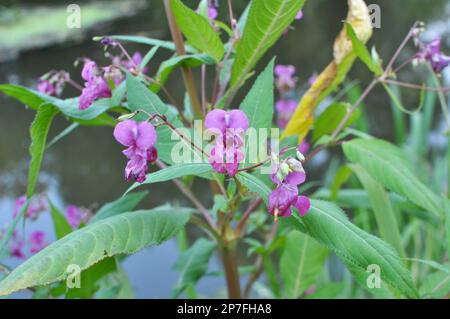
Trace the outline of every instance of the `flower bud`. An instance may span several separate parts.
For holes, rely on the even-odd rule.
[[[127,114],[122,115],[116,120],[121,121],[122,121],[130,119],[134,117],[137,113],[136,110],[135,112]]]

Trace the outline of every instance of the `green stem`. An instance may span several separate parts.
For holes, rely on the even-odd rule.
[[[177,54],[180,56],[186,55],[186,53],[183,38],[180,30],[177,24],[175,19],[170,5],[169,0],[164,0],[164,4],[172,38],[175,45]],[[200,100],[199,100],[196,89],[192,71],[189,67],[184,66],[181,68],[186,89],[190,98],[194,113],[196,117],[201,117],[202,115]]]

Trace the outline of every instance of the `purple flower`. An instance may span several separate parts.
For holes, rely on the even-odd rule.
[[[276,81],[276,85],[278,89],[280,92],[284,92],[289,90],[295,88],[296,82],[296,80],[294,76],[296,72],[296,68],[292,65],[277,65],[275,68]]]
[[[303,12],[301,9],[297,14],[295,18],[295,20],[301,20],[303,17]]]
[[[16,231],[14,231],[12,236],[11,239],[9,248],[10,254],[13,257],[21,259],[25,259],[26,257],[24,250],[25,243],[24,242],[18,235]]]
[[[56,94],[56,88],[51,84],[49,80],[41,79],[40,79],[38,83],[38,84],[37,88],[39,92],[52,96],[55,96]]]
[[[86,223],[89,219],[90,212],[88,210],[82,209],[74,205],[70,205],[66,207],[65,215],[67,220],[69,224],[73,229],[77,229],[81,223],[81,222]]]
[[[276,102],[276,106],[275,106],[277,114],[277,120],[278,126],[282,129],[284,129],[289,121],[297,106],[297,102],[294,100],[280,100]]]
[[[79,100],[79,109],[82,110],[86,109],[90,107],[94,101],[100,98],[106,98],[111,97],[112,94],[108,84],[101,74],[95,62],[90,60],[86,60],[82,72],[82,78],[86,81]]]
[[[304,196],[299,196],[298,191],[298,186],[306,181],[306,175],[301,162],[289,156],[287,159],[274,167],[270,178],[277,184],[277,187],[273,190],[269,196],[269,212],[274,216],[276,221],[280,217],[289,217],[292,213],[291,208],[294,207],[298,209],[300,216],[304,216],[310,208],[310,202],[308,198]]]
[[[41,198],[37,200],[33,200],[29,203],[26,215],[29,219],[35,220],[37,219],[41,212],[47,209],[47,203]],[[15,200],[15,209],[13,214],[13,218],[15,218],[20,212],[27,199],[26,195],[23,195]]]
[[[218,11],[215,7],[211,6],[209,6],[208,9],[208,16],[210,20],[214,20],[216,19],[218,15]]]
[[[244,141],[244,135],[249,125],[247,117],[243,111],[238,110],[226,111],[217,109],[208,113],[205,119],[205,127],[211,132],[216,135],[215,145],[211,150],[209,161],[212,167],[218,172],[222,174],[226,173],[230,176],[234,176],[237,172],[239,167],[239,162],[245,158],[245,155],[243,151]]]
[[[298,151],[303,154],[305,154],[309,151],[310,145],[305,139],[299,146],[298,144],[297,151]]]
[[[36,231],[32,233],[29,238],[29,241],[31,245],[30,249],[30,253],[34,254],[37,253],[43,249],[47,246],[47,243],[45,241],[45,233],[41,231]]]
[[[131,58],[133,60],[131,61],[127,59],[121,61],[121,63],[125,68],[131,72],[136,72],[136,66],[139,66],[142,62],[143,58],[141,53],[138,51],[136,51]],[[141,72],[146,73],[148,70],[148,68],[144,68]]]
[[[317,72],[314,72],[308,79],[308,83],[311,87],[314,84],[318,77],[318,76]]]
[[[430,63],[434,72],[439,73],[450,64],[450,57],[445,55],[441,51],[441,41],[439,38],[428,43],[422,43],[420,51],[416,55],[416,60],[423,63],[426,62]]]
[[[157,160],[157,151],[154,146],[157,139],[157,134],[155,128],[148,122],[141,122],[139,123],[133,120],[127,120],[117,124],[114,130],[114,136],[117,141],[128,148],[122,152],[129,160],[125,169],[125,177],[128,181],[133,178],[140,183],[144,182],[146,178],[146,172],[148,168],[148,164]]]
[[[101,44],[105,46],[109,46],[116,47],[118,44],[118,42],[112,38],[107,36],[104,36],[100,41]]]

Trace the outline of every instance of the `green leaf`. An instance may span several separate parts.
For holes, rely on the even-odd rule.
[[[370,203],[374,212],[381,238],[393,246],[397,251],[401,257],[405,258],[405,252],[402,244],[401,237],[395,213],[388,195],[382,186],[378,183],[359,165],[350,165],[350,167],[355,173],[365,189],[367,190]]]
[[[53,203],[49,201],[50,205],[51,216],[53,221],[53,225],[57,239],[60,239],[72,232],[73,230],[62,213],[55,207]]]
[[[152,46],[156,46],[167,49],[172,51],[176,51],[176,47],[173,42],[150,38],[141,36],[119,35],[114,35],[110,37],[112,38],[121,41],[127,41],[135,43],[148,45]],[[186,52],[191,53],[197,53],[197,49],[196,51],[192,46],[186,45],[185,44],[185,48]]]
[[[139,65],[139,70],[142,71],[152,59],[153,58],[160,47],[158,46],[154,46],[156,47],[151,48],[144,57]]]
[[[444,211],[441,199],[437,196],[414,175],[414,168],[412,167],[407,155],[399,148],[387,142],[375,139],[371,140],[356,139],[343,144],[343,149],[346,156],[349,160],[360,165],[378,182],[387,188],[395,192],[408,198],[410,201],[432,213],[442,216]]]
[[[80,273],[80,287],[76,289],[76,287],[68,289],[66,296],[67,299],[73,299],[77,298],[84,299],[92,298],[99,289],[98,281],[105,276],[110,273],[116,271],[116,263],[114,257],[109,257],[104,259],[85,270]]]
[[[346,32],[352,43],[354,52],[366,65],[376,76],[380,76],[384,71],[380,64],[373,62],[371,55],[365,45],[362,41],[358,39],[353,28],[351,24],[345,21]]]
[[[204,54],[197,54],[193,55],[176,56],[171,58],[161,63],[156,76],[157,83],[152,84],[151,88],[153,92],[157,92],[161,85],[165,83],[175,68],[181,66],[196,67],[200,66],[204,64],[209,65],[215,64],[215,60],[208,55]]]
[[[219,36],[206,18],[186,6],[179,0],[170,0],[170,4],[178,26],[187,39],[190,45],[207,54],[214,58],[217,62],[222,59],[225,50]]]
[[[79,266],[82,271],[86,269],[105,258],[119,254],[130,254],[150,245],[158,245],[172,237],[186,224],[190,217],[189,213],[182,213],[169,209],[157,209],[136,211],[122,214],[108,218],[82,228],[53,243],[40,252],[29,259],[12,271],[5,279],[0,282],[0,296],[10,294],[16,291],[35,286],[46,285],[53,282],[64,280],[67,276],[66,270],[69,265],[74,264]]]
[[[381,272],[381,278],[382,284],[386,283],[409,298],[418,298],[418,293],[412,280],[410,272],[406,269],[402,261],[395,250],[389,245],[382,240],[362,230],[350,222],[342,210],[333,204],[325,201],[312,200],[311,208],[305,217],[300,218],[296,213],[289,218],[280,219],[282,223],[304,232],[333,251],[347,267],[363,287],[367,287],[366,282],[370,274],[367,271],[369,265],[379,265]],[[368,291],[376,293],[382,291],[382,289],[373,288]]]
[[[309,236],[295,230],[290,232],[287,236],[285,247],[281,256],[280,263],[280,271],[283,279],[287,298],[295,299],[300,297],[308,288],[312,284],[316,281],[317,277],[324,269],[324,264],[328,251],[325,247],[321,245]]]
[[[141,192],[136,192],[132,194],[127,194],[112,202],[106,204],[102,206],[90,220],[89,223],[91,224],[103,219],[117,215],[123,213],[131,211],[136,208],[139,203],[148,195],[148,191]]]
[[[209,163],[192,163],[190,164],[176,164],[157,171],[154,173],[148,174],[146,180],[142,183],[135,183],[127,190],[125,194],[126,194],[139,187],[144,185],[151,184],[168,181],[174,179],[186,176],[192,175],[201,176],[204,174],[214,171]]]
[[[240,172],[237,176],[240,182],[251,192],[257,193],[264,200],[267,205],[268,202],[268,197],[271,191],[271,190],[265,183],[255,176],[245,172]]]
[[[49,96],[39,92],[18,85],[4,84],[0,86],[0,91],[16,99],[33,109],[37,110],[42,105],[47,104],[56,106],[63,114],[74,119],[87,120],[91,120],[96,118],[111,108],[115,106],[114,99],[106,98],[97,100],[87,109],[80,111],[79,108],[79,98],[71,98],[63,100],[55,97]]]
[[[30,128],[31,144],[29,151],[31,158],[29,166],[28,181],[27,196],[29,199],[33,195],[45,149],[47,137],[53,119],[58,112],[57,108],[52,105],[43,104],[38,110],[35,118]]]
[[[450,274],[445,272],[439,271],[434,273],[427,275],[420,289],[421,296],[424,298],[435,298],[439,299],[444,298],[450,293]]]
[[[268,129],[272,127],[274,97],[273,92],[274,78],[273,74],[274,64],[274,59],[272,59],[263,72],[259,75],[251,89],[241,104],[240,109],[245,112],[249,120],[249,127],[257,129],[261,128]]]
[[[165,115],[168,121],[176,128],[185,128],[175,113],[171,111],[167,105],[162,102],[158,96],[147,88],[140,80],[128,73],[126,81],[128,100],[128,108],[133,111],[143,110],[152,115],[156,114]],[[158,139],[156,146],[158,150],[158,157],[167,163],[172,163],[172,151],[174,146],[180,141],[172,138],[172,131],[167,125],[162,125],[157,128]],[[135,118],[146,119],[149,116],[139,115]],[[181,143],[186,144],[182,139]],[[187,149],[191,149],[190,144]]]
[[[315,123],[314,126],[313,136],[312,139],[314,142],[319,140],[323,136],[332,133],[338,126],[351,107],[348,103],[335,103],[327,107],[325,111],[320,114]],[[347,127],[354,123],[360,115],[359,109],[356,113],[355,111],[346,122],[343,128]]]
[[[232,90],[241,86],[244,82],[247,76],[253,69],[258,61],[266,52],[279,38],[287,27],[289,26],[303,6],[305,0],[261,0],[257,1],[252,1],[242,37],[237,47],[235,61],[232,69],[231,80],[231,84]]]
[[[209,260],[216,247],[216,243],[204,238],[201,238],[196,241],[194,245],[181,254],[174,267],[174,268],[180,272],[179,280],[172,294],[173,299],[177,297],[188,287],[196,284],[200,278],[206,274]]]

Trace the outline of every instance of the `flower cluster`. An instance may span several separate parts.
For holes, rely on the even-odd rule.
[[[17,231],[14,231],[9,242],[9,247],[10,255],[15,258],[24,259],[26,258],[26,248],[30,254],[35,254],[42,250],[49,244],[45,237],[45,233],[39,230],[35,230],[29,235],[27,239],[20,235],[19,235]],[[91,211],[72,205],[68,205],[65,212],[66,221],[72,226],[73,229],[77,229],[82,222],[87,223],[91,215]],[[35,222],[41,214],[49,209],[49,204],[43,195],[34,198],[29,202],[26,214],[27,218]],[[26,194],[16,199],[15,206],[12,217],[16,218],[26,202]],[[5,232],[0,230],[0,240]]]
[[[278,186],[269,194],[269,211],[271,215],[275,216],[275,220],[278,220],[278,217],[289,217],[292,213],[292,208],[296,208],[301,216],[304,216],[308,211],[310,207],[310,200],[305,196],[299,195],[298,188],[300,184],[304,183],[306,179],[306,175],[301,162],[293,157],[289,157],[280,162],[276,156],[273,157],[274,165],[272,170],[271,179]]]
[[[285,128],[288,122],[295,110],[297,106],[297,101],[291,98],[291,93],[295,88],[297,81],[295,77],[296,69],[293,65],[277,65],[274,70],[276,78],[276,86],[279,93],[280,99],[276,103],[277,123],[280,128]]]
[[[137,122],[131,119],[118,123],[114,130],[114,136],[117,141],[128,148],[122,152],[129,159],[125,171],[125,177],[129,182],[132,178],[140,183],[144,182],[146,178],[146,173],[148,169],[148,164],[157,160],[157,150],[154,145],[156,144],[157,138],[157,134],[153,125],[148,122]]]
[[[211,149],[209,161],[212,167],[218,172],[222,174],[226,173],[230,176],[234,176],[237,172],[239,167],[239,162],[243,160],[245,156],[243,149],[244,143],[244,137],[249,125],[248,119],[245,113],[239,110],[232,110],[228,112],[220,109],[216,109],[208,113],[205,119],[205,126],[209,132],[215,135],[215,144]]]
[[[65,87],[66,83],[70,80],[70,76],[67,72],[63,71],[52,71],[40,77],[38,83],[37,87],[38,91],[47,95],[54,96],[61,96]]]
[[[100,69],[94,61],[86,59],[82,71],[81,75],[85,82],[79,101],[79,109],[82,110],[86,109],[91,106],[94,101],[100,98],[107,98],[112,96],[111,90]]]
[[[430,63],[432,68],[435,73],[441,73],[443,69],[447,67],[450,63],[450,56],[445,55],[441,51],[441,39],[436,39],[428,43],[424,43],[419,41],[420,50],[415,56],[415,63]]]

